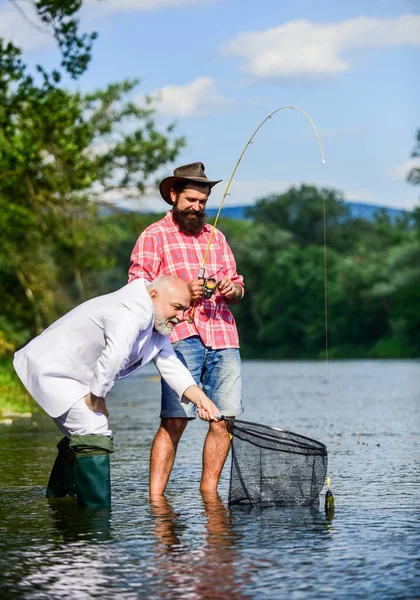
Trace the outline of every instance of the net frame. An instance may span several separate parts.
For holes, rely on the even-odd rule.
[[[232,454],[229,496],[229,505],[256,506],[308,506],[317,501],[324,484],[328,466],[328,454],[325,444],[306,436],[278,428],[235,419],[227,421],[228,430],[232,437]],[[247,472],[253,472],[250,481],[246,482]],[[284,460],[276,463],[275,456]]]

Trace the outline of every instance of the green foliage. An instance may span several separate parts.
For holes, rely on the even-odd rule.
[[[161,131],[156,127],[148,101],[141,105],[130,100],[138,81],[122,81],[85,95],[60,87],[60,72],[49,73],[39,66],[37,79],[28,73],[18,48],[0,39],[0,229],[2,233],[0,240],[0,327],[8,344],[19,345],[40,332],[62,313],[97,293],[97,274],[112,270],[116,260],[110,244],[125,234],[112,221],[101,218],[99,207],[129,197],[140,197],[146,185],[160,167],[174,160],[185,143],[184,138],[173,138],[173,125]],[[62,51],[65,68],[74,76],[80,75],[87,66],[93,37],[79,36],[76,14],[81,5],[81,1],[40,0],[34,4],[42,21],[52,29]]]
[[[248,357],[299,358],[323,356],[326,345],[325,323],[324,242],[323,237],[324,201],[326,206],[327,240],[326,288],[328,299],[328,343],[330,356],[343,358],[372,357],[411,357],[420,355],[420,258],[420,210],[392,221],[385,211],[380,211],[373,222],[351,218],[336,191],[303,186],[299,189],[293,188],[282,195],[273,195],[259,200],[249,213],[254,219],[235,227],[225,222],[220,223],[234,251],[239,271],[245,276],[246,292],[244,301],[233,309],[240,333],[243,355]]]
[[[301,246],[323,243],[324,231],[324,216],[329,235],[329,242],[332,247],[338,247],[342,245],[341,235],[336,234],[342,220],[349,216],[349,210],[338,191],[327,189],[318,189],[313,186],[301,185],[300,188],[291,187],[286,194],[278,195],[273,195],[260,199],[255,206],[248,209],[247,214],[252,217],[255,222],[266,225],[271,228],[276,227],[292,233],[296,242]]]
[[[32,21],[26,13],[27,3],[22,0],[10,0],[15,8],[19,11],[23,19],[30,23],[34,27],[40,29],[54,37],[62,54],[61,66],[75,79],[81,76],[86,70],[90,62],[93,42],[97,36],[96,32],[80,34],[79,29],[79,21],[76,15],[82,5],[82,0],[36,0],[31,2],[40,21],[40,25]],[[57,81],[60,75],[56,72]]]
[[[10,358],[4,357],[0,361],[0,417],[7,415],[7,412],[36,412],[40,410],[38,406],[29,395],[20,381],[16,376],[13,369],[12,363]]]
[[[89,281],[93,289],[95,289],[97,295],[104,294],[119,288],[126,284],[128,280],[128,271],[130,264],[130,256],[136,241],[141,232],[153,222],[164,216],[147,213],[116,213],[103,219],[103,225],[114,228],[114,233],[108,237],[108,250],[114,259],[113,266],[109,268],[95,271],[90,274]]]
[[[63,88],[59,70],[48,73],[39,65],[36,75],[29,74],[18,48],[0,39],[0,342],[0,408],[18,403],[23,409],[32,403],[12,372],[11,353],[76,304],[92,296],[112,291],[126,283],[131,251],[140,232],[161,216],[121,213],[114,207],[114,201],[141,195],[161,167],[175,160],[185,141],[173,136],[173,125],[162,131],[156,127],[148,99],[142,106],[131,100],[137,81],[122,81],[85,95]],[[261,199],[248,211],[251,221],[232,221],[222,216],[219,224],[234,252],[239,272],[245,276],[246,292],[244,300],[233,308],[238,325],[243,357],[292,358],[321,357],[325,352],[325,283],[328,294],[328,344],[330,357],[419,357],[420,347],[420,206],[410,215],[392,221],[384,210],[372,221],[351,218],[340,191],[303,185]],[[33,3],[40,19],[56,39],[62,55],[62,67],[75,79],[88,67],[95,33],[80,34],[77,15],[83,0],[37,0]],[[419,169],[413,169],[408,176],[411,183],[420,184]],[[413,155],[420,156],[420,129]],[[327,258],[324,252],[324,222],[327,230]],[[22,10],[25,5],[17,0],[12,3]]]
[[[407,177],[408,181],[415,185],[420,185],[420,167],[416,167],[411,169]],[[420,129],[418,129],[416,137],[416,145],[412,153],[412,157],[420,157]]]
[[[0,330],[0,358],[4,356],[5,355],[10,355],[15,349],[15,347],[13,343],[8,340],[4,331]]]

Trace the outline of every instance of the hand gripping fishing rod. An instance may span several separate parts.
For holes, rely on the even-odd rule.
[[[255,130],[244,147],[231,175],[223,195],[210,235],[205,254],[198,278],[203,278],[205,282],[205,297],[210,297],[216,291],[217,285],[214,281],[206,285],[206,279],[204,278],[206,265],[214,233],[225,199],[229,192],[230,186],[240,163],[248,147],[253,143],[253,139],[262,127],[273,115],[282,110],[288,109],[297,110],[307,118],[312,126],[317,138],[321,154],[322,162],[324,165],[325,163],[324,153],[320,136],[316,127],[310,116],[300,108],[292,105],[287,106],[283,106],[270,113],[259,125]],[[191,311],[191,313],[188,318],[188,322],[192,323],[194,320],[196,301],[195,300]]]

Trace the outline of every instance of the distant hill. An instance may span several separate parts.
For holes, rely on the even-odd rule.
[[[360,218],[368,220],[373,220],[375,215],[379,210],[384,209],[388,214],[392,220],[409,212],[404,210],[382,206],[361,203],[349,201],[344,202],[350,209],[351,218]],[[233,219],[246,219],[245,212],[248,206],[227,206],[222,209],[222,216]],[[209,217],[215,217],[218,210],[217,208],[209,208],[205,210]]]
[[[407,215],[410,211],[399,209],[356,202],[346,201],[345,203],[349,206],[351,213],[352,218],[362,218],[368,220],[373,220],[374,216],[379,210],[384,209],[390,217],[391,219],[395,219],[400,216]]]

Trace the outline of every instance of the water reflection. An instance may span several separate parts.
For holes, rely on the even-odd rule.
[[[202,550],[202,563],[211,569],[204,579],[200,588],[204,598],[211,597],[240,599],[245,597],[244,593],[246,585],[251,580],[253,568],[251,563],[249,570],[244,572],[241,556],[238,551],[237,544],[240,536],[232,527],[232,518],[231,513],[222,502],[218,493],[202,493],[202,499],[206,523],[206,542]]]
[[[325,538],[329,538],[333,531],[332,521],[333,515],[326,516],[320,509],[318,502],[310,506],[286,507],[281,508],[275,507],[259,508],[236,506],[232,507],[232,523],[236,530],[241,536],[240,546],[244,540],[248,545],[252,539],[256,546],[260,546],[276,548],[287,546],[289,539],[295,544],[304,538],[308,545],[320,548],[320,543]]]
[[[19,506],[27,510],[17,510],[15,520],[9,520],[6,526],[12,541],[6,561],[7,583],[5,588],[0,581],[0,597],[15,598],[66,598],[79,599],[92,598],[101,595],[111,582],[107,572],[107,564],[112,556],[111,547],[107,542],[111,539],[110,526],[111,521],[109,509],[94,510],[90,511],[79,506],[72,498],[47,501],[44,497],[31,502],[28,493]],[[12,536],[12,531],[18,531],[21,535],[20,544],[16,535]]]
[[[202,445],[206,431],[198,422],[179,449],[168,500],[149,504],[147,485],[149,450],[156,426],[157,384],[144,378],[123,380],[111,399],[113,424],[121,443],[113,463],[113,513],[89,512],[72,503],[50,504],[45,498],[45,487],[54,457],[58,433],[43,422],[28,429],[11,426],[0,431],[0,598],[92,600],[136,600],[143,598],[174,600],[289,598],[298,599],[365,598],[383,600],[419,597],[417,566],[419,556],[418,531],[418,472],[416,458],[419,448],[420,362],[333,363],[330,368],[329,399],[324,401],[326,387],[321,383],[319,363],[273,363],[244,363],[243,370],[247,420],[282,426],[328,443],[335,507],[334,520],[325,517],[323,495],[319,507],[249,509],[240,507],[228,508],[228,469],[223,473],[220,496],[201,496],[197,491],[201,462],[195,450]]]
[[[178,597],[193,599],[214,598],[240,600],[245,598],[244,587],[247,581],[238,571],[244,569],[235,544],[239,536],[232,530],[230,512],[223,503],[218,493],[201,493],[204,536],[197,548],[183,541],[183,537],[190,538],[184,516],[176,512],[168,500],[163,497],[152,498],[151,508],[154,519],[154,531],[157,541],[157,553],[160,557],[155,567],[165,573],[164,579],[160,581],[159,590],[154,590],[158,598],[166,599]]]
[[[111,513],[111,509],[107,508],[96,509],[88,509],[79,505],[73,498],[65,498],[63,499],[49,499],[48,502],[54,526],[57,530],[57,534],[54,539],[65,543],[83,540],[90,541],[105,541],[110,539]]]
[[[180,513],[176,513],[169,501],[163,496],[157,496],[151,500],[151,511],[154,518],[154,533],[158,541],[157,548],[158,553],[163,554],[173,552],[182,547],[180,539],[181,534],[185,530],[185,526],[182,522]]]

